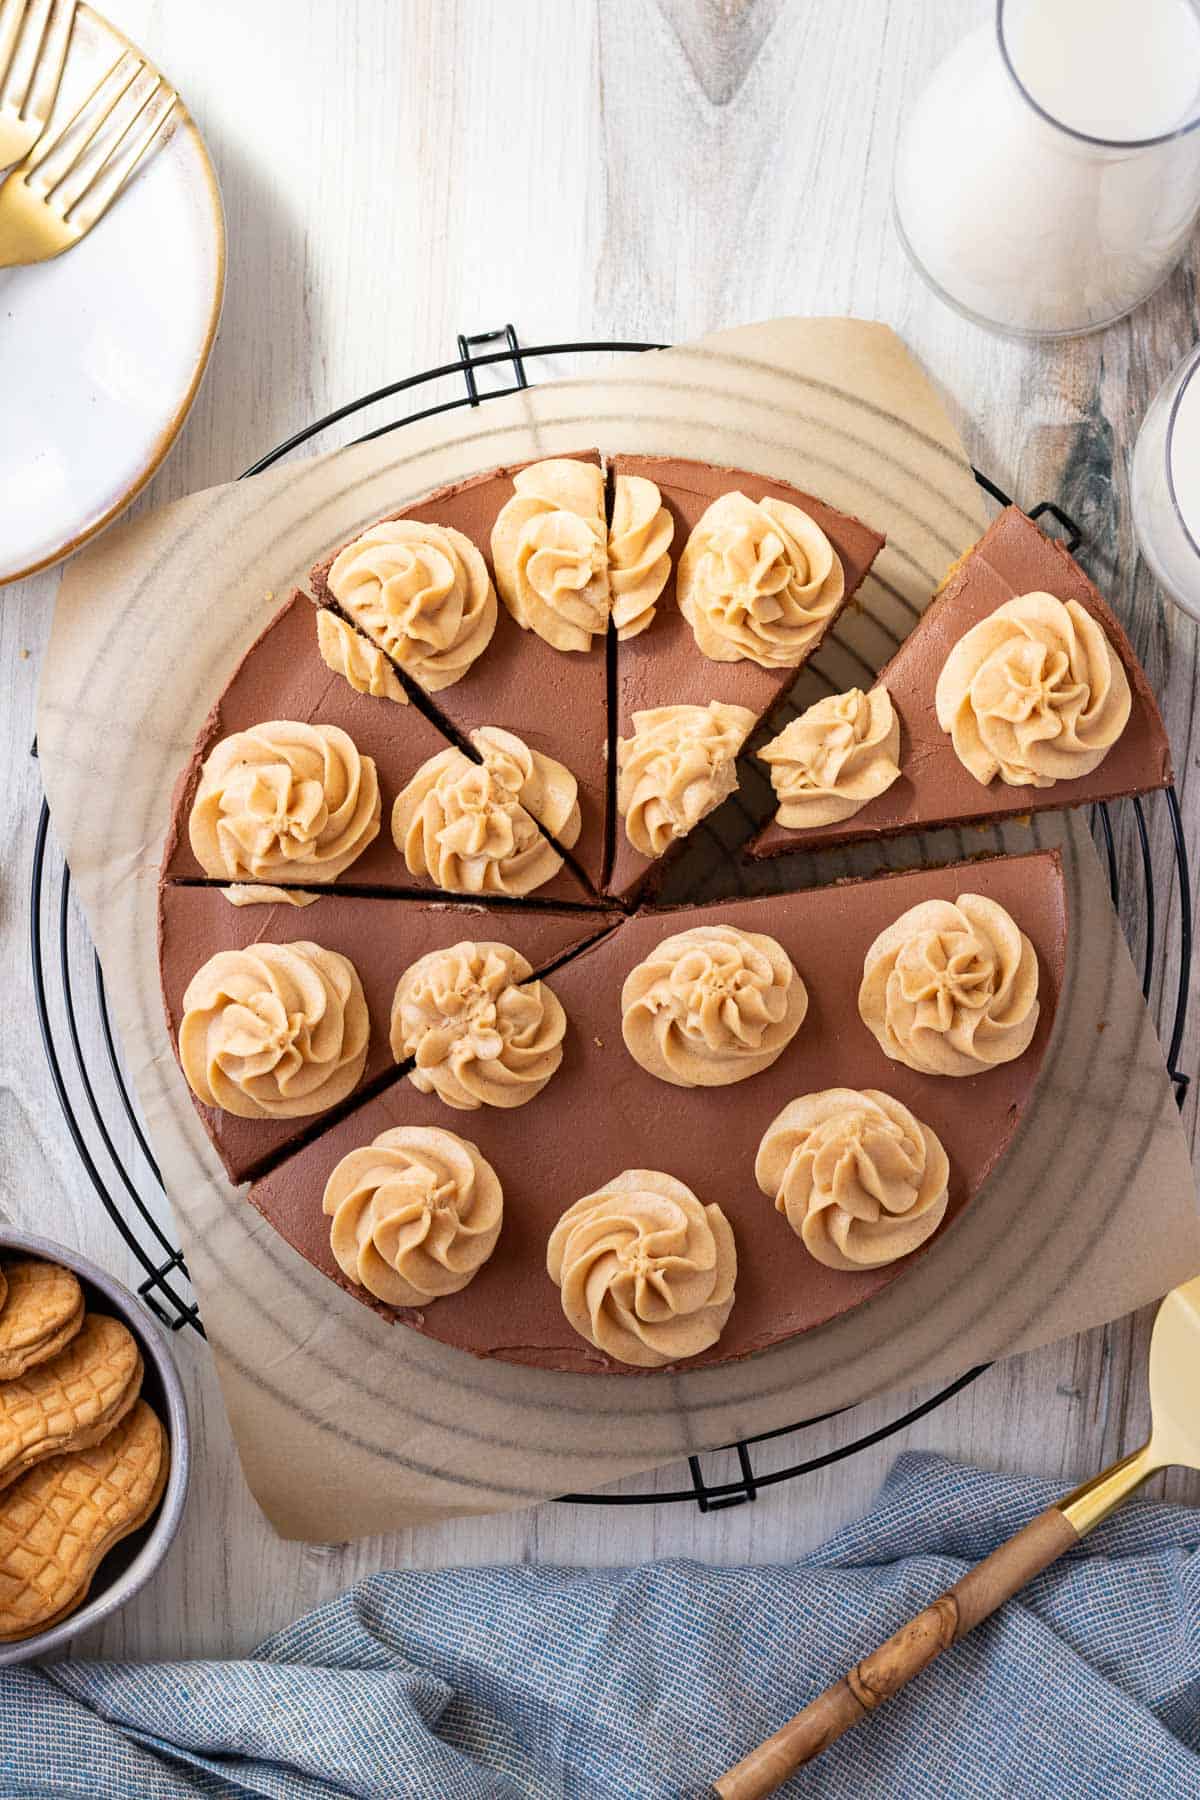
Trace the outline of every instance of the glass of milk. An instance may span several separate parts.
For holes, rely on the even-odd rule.
[[[1200,620],[1200,348],[1194,348],[1162,386],[1146,414],[1135,448],[1131,473],[1131,497],[1134,526],[1142,553],[1160,585],[1190,614]]]
[[[1125,314],[1158,286],[1183,254],[1200,207],[1200,0],[997,0],[995,19],[964,40],[936,70],[901,131],[895,169],[895,214],[900,236],[919,271],[946,301],[982,324],[1013,333],[1058,337],[1097,328]]]

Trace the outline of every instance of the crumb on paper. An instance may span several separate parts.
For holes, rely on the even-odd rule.
[[[273,590],[267,590],[264,595],[265,602],[269,603],[273,601],[275,597],[275,594]]]
[[[29,660],[31,653],[28,648],[22,647],[19,652],[21,660]]]

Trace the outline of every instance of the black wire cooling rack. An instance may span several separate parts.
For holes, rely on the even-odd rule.
[[[52,847],[48,807],[43,803],[35,838],[31,886],[31,956],[36,1008],[51,1079],[73,1143],[98,1198],[144,1273],[138,1295],[166,1328],[205,1334],[158,1170],[132,1095],[110,1020],[102,971],[79,910],[71,905],[71,871]],[[575,342],[522,346],[512,323],[498,330],[458,338],[458,359],[384,386],[327,414],[274,447],[243,472],[258,474],[319,435],[396,397],[460,378],[466,388],[372,427],[351,441],[364,442],[421,419],[517,392],[529,385],[526,362],[656,349],[662,345],[627,341]],[[563,1501],[593,1505],[694,1503],[705,1513],[755,1500],[761,1490],[819,1470],[879,1443],[934,1411],[984,1373],[980,1364],[898,1417],[835,1448],[766,1473],[755,1473],[751,1448],[806,1431],[837,1415],[830,1412],[726,1446],[737,1456],[737,1479],[707,1484],[698,1456],[687,1458],[692,1486],[676,1490],[564,1495]],[[1177,1067],[1185,1024],[1192,951],[1190,880],[1178,797],[1173,786],[1162,797],[1168,810],[1179,904],[1178,983],[1165,1060],[1181,1105],[1190,1079]],[[1135,822],[1145,935],[1142,963],[1142,994],[1150,997],[1158,952],[1159,907],[1145,807],[1136,797],[1128,802]],[[1117,842],[1108,805],[1095,807],[1092,826],[1104,856],[1114,909],[1130,897],[1121,880]],[[1051,500],[1031,508],[1031,518],[1052,517],[1072,552],[1084,537],[1074,520]],[[1010,497],[978,469],[975,480],[1003,507]],[[501,374],[501,386],[481,388],[480,371]],[[96,1024],[104,1055],[92,1052]]]

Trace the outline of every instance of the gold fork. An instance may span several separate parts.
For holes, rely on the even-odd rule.
[[[0,0],[0,170],[26,156],[44,132],[57,96],[75,12],[75,0]]]
[[[40,145],[0,183],[0,268],[49,260],[74,246],[99,221],[139,165],[173,128],[179,98],[153,67],[131,51],[124,52],[61,131],[50,143]]]

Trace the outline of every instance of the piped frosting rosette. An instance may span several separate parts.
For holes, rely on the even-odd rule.
[[[450,892],[518,896],[530,893],[553,878],[563,866],[563,859],[540,827],[568,849],[577,841],[581,828],[577,781],[564,764],[531,749],[516,735],[490,726],[473,731],[470,739],[482,759],[475,764],[457,747],[442,751],[422,765],[394,801],[391,824],[393,838],[411,872]]]
[[[567,458],[550,458],[519,469],[513,477],[514,495],[501,509],[491,533],[492,558],[501,599],[521,627],[531,629],[553,647],[565,651],[587,651],[606,634],[611,603],[603,472],[593,463]]]
[[[737,788],[736,757],[757,719],[752,711],[740,706],[713,701],[706,706],[685,704],[664,706],[633,712],[633,736],[618,740],[618,808],[624,819],[627,838],[634,849],[644,856],[660,857],[672,842],[682,839]]]
[[[779,1113],[763,1136],[755,1163],[756,1180],[818,1263],[843,1272],[883,1266],[911,1253],[930,1237],[944,1218],[948,1200],[949,1161],[937,1136],[900,1103],[882,1091],[837,1088],[796,1098]]]
[[[417,1307],[465,1288],[493,1253],[503,1221],[503,1194],[496,1172],[470,1141],[440,1127],[406,1126],[383,1131],[371,1144],[347,1153],[333,1169],[324,1191],[323,1210],[330,1218],[330,1244],[341,1271],[387,1305]]]
[[[329,883],[351,865],[374,840],[380,828],[381,801],[374,760],[361,755],[349,735],[337,726],[274,719],[221,739],[205,760],[189,818],[189,838],[195,858],[208,875],[236,883],[248,879]]]
[[[984,896],[960,894],[955,902],[931,899],[912,908],[878,936],[866,954],[859,994],[860,1015],[889,1057],[923,1074],[970,1077],[1020,1056],[1030,1045],[1039,1017],[1037,957],[1031,942],[1003,907]]]
[[[704,656],[720,661],[751,660],[766,668],[798,667],[817,643],[845,601],[844,568],[827,536],[809,515],[791,503],[768,497],[756,502],[738,490],[715,499],[694,526],[677,564],[677,592],[680,607]]]
[[[769,1067],[782,1053],[804,1021],[808,1002],[806,986],[780,944],[768,935],[724,925],[704,925],[666,937],[626,978],[621,993],[622,1031],[627,1049],[641,1067],[658,1079],[680,1087],[721,1086],[745,1080]]]
[[[565,1317],[580,1336],[614,1360],[637,1367],[655,1368],[700,1354],[718,1340],[734,1303],[737,1261],[733,1232],[719,1205],[702,1203],[687,1185],[658,1170],[626,1170],[567,1209],[550,1235],[547,1256],[548,1273],[559,1288]]]
[[[368,1052],[369,1016],[359,976],[349,959],[308,940],[286,944],[258,943],[243,949],[218,952],[196,972],[184,993],[178,1047],[183,1072],[200,1103],[246,1118],[291,1118],[321,1113],[348,1096],[361,1078]]]
[[[847,820],[884,792],[899,778],[900,725],[886,689],[879,686],[867,693],[857,688],[823,698],[805,711],[756,754],[767,765],[778,802],[777,821],[784,828],[800,830],[832,825]]]
[[[461,679],[489,644],[497,620],[497,602],[484,558],[469,538],[452,527],[406,519],[379,521],[337,554],[326,576],[327,588],[350,619],[427,692],[438,692]]]
[[[628,640],[640,634],[653,622],[656,604],[670,575],[674,521],[661,500],[661,493],[655,482],[641,476],[617,475],[614,484],[612,520],[608,531],[608,554],[612,616],[619,640]]]
[[[532,966],[515,950],[503,943],[466,941],[426,954],[404,972],[396,988],[391,1017],[391,1049],[397,1062],[416,1059],[409,1078],[419,1092],[434,1094],[447,1105],[463,1111],[488,1106],[511,1108],[526,1104],[542,1091],[561,1064],[567,1019],[559,1000],[545,982],[532,980]]]
[[[323,661],[332,672],[339,674],[356,692],[373,697],[386,698],[398,704],[408,704],[408,697],[390,661],[382,650],[327,607],[316,609],[316,622],[318,649]]]
[[[938,723],[950,735],[959,761],[984,786],[998,776],[1006,785],[1045,788],[1060,780],[1075,779],[1095,771],[1123,732],[1132,708],[1126,670],[1100,624],[1083,606],[1039,591],[1010,599],[966,633],[949,654],[936,683],[935,700]]]

